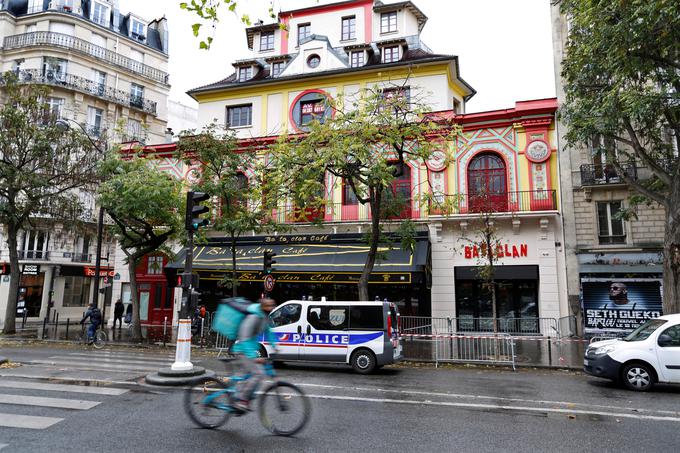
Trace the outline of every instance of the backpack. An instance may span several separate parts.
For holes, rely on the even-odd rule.
[[[248,309],[253,303],[248,300],[241,297],[222,299],[212,324],[212,330],[224,336],[230,340],[237,340],[240,324],[249,312]]]
[[[97,308],[93,308],[91,314],[91,321],[94,323],[101,323],[102,318],[102,314],[100,310]]]

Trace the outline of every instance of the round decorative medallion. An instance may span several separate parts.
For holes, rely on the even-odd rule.
[[[550,150],[548,146],[544,141],[540,140],[536,140],[529,143],[525,151],[526,157],[531,161],[535,163],[540,163],[546,161],[550,156]]]
[[[432,153],[427,162],[427,167],[432,171],[440,171],[445,168],[446,156],[445,152],[440,150],[436,150],[432,152]]]

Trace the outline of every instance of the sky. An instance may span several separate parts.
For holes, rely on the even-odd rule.
[[[476,89],[477,93],[467,104],[467,113],[512,108],[516,101],[555,97],[550,11],[550,2],[546,0],[412,0],[429,19],[421,35],[422,41],[437,53],[458,55],[461,77]],[[237,16],[225,10],[215,32],[215,41],[209,51],[199,49],[199,40],[193,36],[190,25],[196,22],[194,16],[179,8],[180,0],[120,0],[121,12],[125,14],[131,11],[149,20],[166,15],[170,29],[170,53],[169,70],[172,86],[169,99],[194,107],[198,106],[185,92],[190,89],[220,80],[234,72],[230,62],[250,56],[245,37],[245,27]],[[239,0],[239,13],[248,14],[253,22],[260,18],[267,23],[272,21],[268,15],[269,0]],[[335,3],[339,0],[274,0],[275,12],[320,4]],[[383,0],[383,3],[393,3],[397,0]]]

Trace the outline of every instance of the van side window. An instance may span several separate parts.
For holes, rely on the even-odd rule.
[[[272,312],[270,316],[270,320],[272,327],[278,327],[283,326],[297,322],[300,319],[302,306],[299,304],[290,304],[282,307]]]
[[[355,330],[384,330],[383,310],[383,306],[350,306],[350,329]]]
[[[345,330],[348,326],[348,306],[343,306],[326,305],[322,306],[309,306],[307,320],[312,327],[317,330]]]
[[[660,334],[662,335],[666,335],[670,336],[673,340],[673,342],[667,347],[680,347],[680,325],[676,325],[669,328]]]

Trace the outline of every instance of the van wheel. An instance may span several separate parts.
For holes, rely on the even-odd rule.
[[[370,351],[366,349],[361,349],[353,353],[350,360],[350,364],[355,371],[361,374],[368,374],[372,372],[376,367],[376,359],[374,354]]]
[[[264,346],[260,346],[257,352],[257,357],[260,358],[267,358],[268,356],[268,355]]]
[[[651,389],[654,383],[654,372],[650,366],[644,363],[636,362],[635,363],[631,363],[625,366],[622,371],[622,381],[628,389],[638,391],[647,391]]]

